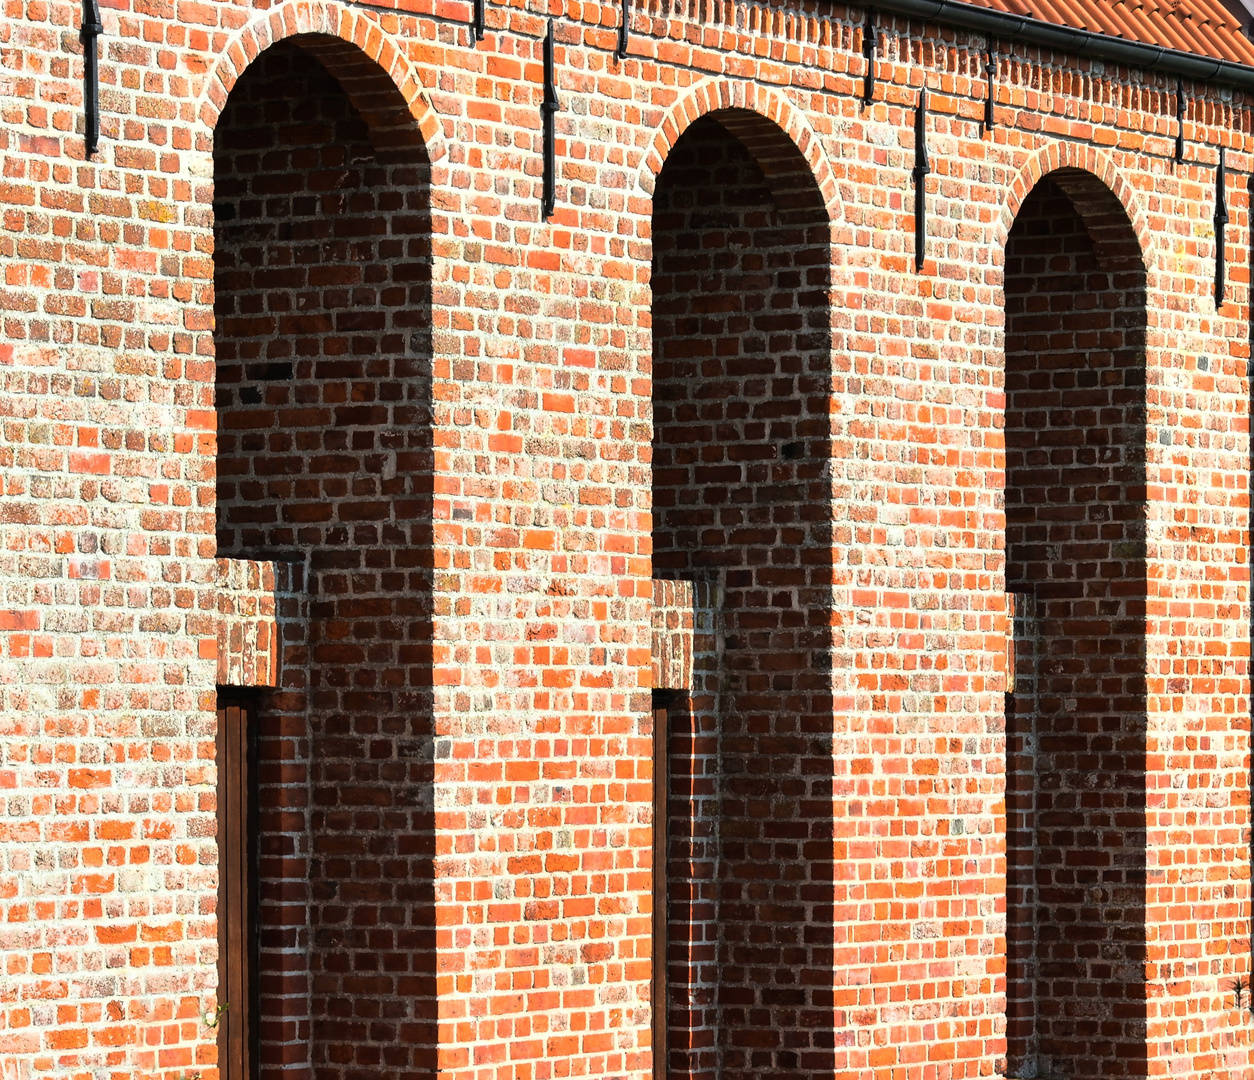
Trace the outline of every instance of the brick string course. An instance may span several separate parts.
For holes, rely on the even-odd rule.
[[[728,1068],[806,1070],[799,1031],[840,1076],[976,1077],[1005,1068],[1006,990],[1004,254],[1013,219],[1039,177],[1061,167],[1087,171],[1120,202],[1145,264],[1144,1070],[1191,1080],[1247,1069],[1247,1026],[1228,984],[1249,971],[1248,196],[1251,103],[1215,88],[1189,86],[1188,162],[1173,165],[1174,84],[1164,78],[1020,48],[998,62],[998,128],[983,134],[983,38],[882,19],[877,104],[862,107],[861,9],[682,4],[634,9],[631,57],[613,59],[619,5],[571,6],[557,14],[559,208],[540,223],[540,46],[548,12],[489,4],[487,40],[472,47],[466,3],[393,12],[296,0],[269,8],[206,2],[104,8],[101,155],[82,161],[78,4],[9,4],[0,28],[0,910],[0,1067],[43,1077],[209,1077],[217,1054],[202,1015],[214,1005],[214,557],[292,557],[281,615],[289,680],[264,704],[268,943],[272,958],[269,1075],[417,1073],[433,1065],[455,1080],[649,1076],[651,749],[648,681],[652,540],[652,232],[659,172],[694,120],[719,110],[777,198],[789,174],[755,134],[773,122],[811,169],[830,231],[830,361],[821,369],[830,431],[793,440],[827,446],[830,599],[735,603],[724,613],[750,637],[749,615],[830,614],[828,760],[831,806],[782,809],[815,838],[832,829],[830,884],[820,856],[777,867],[831,889],[830,939],[805,943],[798,972],[832,949],[831,1020],[781,1027],[779,1046],[763,1046],[749,983],[726,964],[707,1009]],[[292,297],[290,356],[227,355],[250,335],[214,327],[214,148],[247,110],[248,67],[273,40],[305,34],[304,48],[347,93],[360,119],[312,66],[299,122],[259,119],[279,157],[309,155],[307,164],[234,161],[239,184],[286,178],[293,230],[273,251],[296,250],[302,230],[361,227],[357,282],[234,284],[233,300]],[[930,96],[929,259],[913,271],[912,107],[925,80]],[[1229,304],[1212,307],[1214,146],[1229,146]],[[765,741],[818,703],[808,686],[809,703],[738,730],[753,711],[721,706],[731,736]],[[431,286],[392,274],[419,259],[387,243],[424,244],[429,229]],[[290,379],[249,375],[248,365],[292,362]],[[296,209],[308,182],[335,214]],[[726,856],[722,892],[753,891]],[[371,340],[366,352],[327,353],[338,336]],[[796,915],[764,923],[769,954]],[[386,200],[417,198],[412,227]],[[222,352],[221,455],[213,391]],[[733,919],[718,948],[747,948]],[[288,440],[300,461],[274,476]],[[373,299],[329,300],[351,286]]]

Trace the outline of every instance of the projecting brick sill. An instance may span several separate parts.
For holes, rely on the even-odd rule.
[[[677,690],[694,690],[694,670],[706,666],[716,650],[714,612],[717,605],[716,588],[712,583],[656,579],[652,582],[653,594],[651,621],[652,633],[652,685],[654,689]]]
[[[274,687],[278,680],[278,631],[276,617],[276,572],[275,563],[236,559],[220,559],[216,561],[217,685],[235,687]],[[692,690],[698,606],[707,608],[709,586],[686,581],[654,580],[652,614],[652,684],[657,689]]]
[[[276,572],[274,563],[235,559],[217,559],[216,563],[217,671],[217,685],[234,687],[272,687],[278,684],[278,637],[276,615]]]

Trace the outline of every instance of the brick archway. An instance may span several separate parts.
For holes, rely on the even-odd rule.
[[[334,2],[308,3],[287,2],[259,16],[239,31],[222,51],[202,90],[197,113],[207,128],[214,131],[231,90],[251,63],[273,44],[291,38],[305,38],[302,43],[339,82],[368,125],[379,150],[387,146],[411,149],[421,141],[432,164],[442,159],[446,151],[441,121],[424,88],[416,79],[399,43],[365,15]]]
[[[713,94],[699,104],[720,106],[700,115],[680,111],[652,200],[652,544],[654,577],[705,595],[718,632],[693,651],[693,677],[685,698],[658,708],[656,822],[658,834],[656,956],[666,959],[655,985],[655,1048],[666,1056],[654,1075],[741,1080],[762,1075],[817,1080],[835,1070],[831,979],[834,966],[833,699],[830,669],[832,609],[831,408],[831,233],[828,203],[798,142],[773,118]]]
[[[752,83],[727,80],[707,80],[692,88],[672,105],[657,128],[651,145],[640,167],[637,181],[638,189],[651,197],[654,193],[658,177],[672,149],[686,130],[697,120],[711,113],[737,111],[758,116],[770,122],[785,134],[808,164],[830,220],[839,198],[832,170],[818,136],[803,113],[778,91]],[[773,179],[770,159],[761,160],[764,172]],[[736,131],[737,138],[752,138],[752,133]]]
[[[387,1065],[410,1075],[433,1074],[437,1042],[435,981],[433,716],[430,666],[433,433],[431,165],[422,132],[388,73],[360,47],[317,29],[282,24],[297,31],[269,44],[254,35],[258,56],[234,80],[214,131],[215,402],[218,432],[215,519],[219,554],[236,560],[254,553],[285,564],[288,579],[281,603],[284,677],[250,709],[246,741],[256,766],[237,798],[250,823],[242,841],[253,889],[249,949],[227,958],[257,971],[247,1015],[256,1034],[237,1071],[271,1080],[311,1069],[330,1080]]]
[[[1095,147],[1077,143],[1053,142],[1042,148],[1026,161],[1007,190],[994,243],[994,263],[1004,272],[1007,243],[1025,201],[1043,178],[1063,170],[1073,170],[1088,174],[1121,205],[1139,249],[1138,258],[1147,275],[1147,286],[1152,292],[1156,286],[1156,261],[1153,256],[1153,235],[1136,191],[1110,158]]]
[[[1088,155],[1073,153],[1036,180],[1021,202],[1005,246],[1005,587],[1015,598],[1015,680],[1006,698],[1007,1000],[1009,1063],[1014,1075],[1142,1076],[1145,1070],[1147,789],[1146,611],[1148,598],[1146,473],[1146,272],[1143,239],[1113,186],[1090,169],[1065,164],[1068,157],[1099,165]]]

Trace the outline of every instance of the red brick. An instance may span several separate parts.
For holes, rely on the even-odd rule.
[[[731,1074],[955,1080],[1003,1074],[1021,1049],[1022,750],[1004,724],[1005,584],[1029,565],[1076,570],[1098,612],[1052,634],[1079,682],[1121,664],[1085,701],[1082,747],[1119,759],[1091,771],[1133,806],[1091,809],[1106,835],[1067,847],[1073,862],[1123,858],[1089,915],[1057,862],[1048,882],[1122,972],[1076,957],[1100,990],[1079,997],[1108,1030],[1040,1029],[1071,1048],[1072,1074],[1239,1075],[1250,1059],[1231,980],[1249,977],[1249,101],[1246,93],[1187,79],[1186,161],[1174,163],[1174,80],[1159,74],[996,40],[997,127],[983,131],[985,38],[880,14],[876,101],[861,104],[863,9],[633,4],[631,55],[612,58],[618,6],[571,10],[558,19],[558,210],[540,221],[541,17],[488,4],[489,36],[470,41],[467,7],[203,3],[106,10],[100,152],[85,161],[74,11],[36,3],[5,10],[5,127],[0,130],[0,740],[7,995],[0,1005],[7,1069],[48,1080],[101,1074],[178,1079],[213,1070],[215,892],[213,720],[218,557],[279,561],[284,683],[260,700],[263,1073],[319,1080],[434,1073],[456,1080],[650,1075],[650,582],[699,569],[722,579],[723,651],[677,744],[671,877],[700,951],[671,958],[693,1058]],[[1145,370],[1144,416],[1129,418],[1126,384],[1105,384],[1111,414],[1034,427],[1004,385],[1003,265],[1012,221],[1035,222],[1030,189],[1086,173],[1089,194],[1068,192],[1093,239],[1123,245],[1123,270],[1076,289],[1126,314],[1134,259],[1145,261],[1145,361],[1100,366],[1130,343],[1124,326],[1101,349],[1077,345],[1078,320],[1056,332],[1108,374]],[[1027,558],[1004,517],[1025,483],[1002,434],[1041,430],[1145,451],[1140,484],[1107,460],[1051,508],[1115,509],[1092,558]],[[914,271],[913,105],[930,86],[927,263]],[[1215,147],[1229,148],[1228,300],[1212,310]],[[706,530],[670,545],[666,515],[676,510]],[[1118,913],[1144,858],[1141,913]],[[704,372],[662,372],[714,343]],[[663,414],[695,389],[707,416]],[[1061,853],[1065,822],[1040,826]],[[1066,971],[1041,976],[1056,1003]],[[1085,790],[1079,764],[1056,789]]]

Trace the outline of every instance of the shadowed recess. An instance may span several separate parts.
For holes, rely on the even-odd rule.
[[[428,162],[416,126],[397,136],[405,105],[385,74],[351,46],[330,38],[304,37],[277,45],[261,55],[234,87],[217,128],[215,147],[215,261],[218,434],[217,529],[219,556],[277,559],[284,564],[282,686],[259,700],[257,710],[260,1077],[300,1073],[320,1080],[425,1077],[436,1071],[431,673],[431,264]]]
[[[1146,1075],[1145,900],[1146,874],[1146,564],[1145,395],[1146,277],[1135,235],[1122,205],[1094,176],[1075,170],[1060,170],[1043,179],[1026,199],[1008,239],[1006,261],[1006,589],[1016,595],[1016,688],[1007,697],[1007,806],[1008,1076],[1083,1080]]]
[[[696,121],[677,142],[658,179],[653,216],[653,576],[709,582],[721,622],[716,646],[694,658],[696,684],[685,707],[672,709],[669,733],[667,987],[668,1063],[655,1074],[677,1079],[830,1078],[833,1068],[833,952],[831,602],[830,225],[819,191],[803,155],[776,125],[752,113],[727,110]]]

